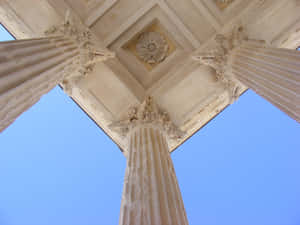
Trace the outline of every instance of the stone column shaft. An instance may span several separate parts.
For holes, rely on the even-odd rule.
[[[129,145],[127,165],[122,200],[119,225],[184,225],[188,224],[184,207],[172,162],[164,134],[158,128],[151,126],[140,126],[132,131],[129,138]]]
[[[0,42],[0,132],[13,122],[19,115],[39,100],[42,95],[48,92],[59,83],[62,83],[65,90],[70,94],[75,83],[92,70],[95,63],[113,57],[114,54],[100,47],[98,40],[94,38],[88,29],[83,26],[80,22],[68,17],[62,25],[52,28],[46,32],[48,37]]]
[[[78,53],[77,45],[63,37],[50,37],[48,38],[44,38],[28,40],[20,40],[4,42],[0,42],[0,103],[1,107],[0,114],[0,132],[16,119],[16,117],[37,102],[41,96],[49,91],[60,82],[61,82],[64,77],[64,68],[71,63]]]
[[[132,108],[129,112],[128,117],[124,120],[116,122],[110,125],[110,128],[125,138],[127,138],[128,144],[126,153],[127,159],[127,164],[125,176],[121,207],[119,225],[187,225],[188,223],[182,199],[170,154],[166,138],[175,140],[182,137],[184,133],[172,123],[167,113],[160,110],[151,97],[148,97],[140,106]]]
[[[300,122],[300,52],[295,50],[283,49],[279,49],[262,46],[249,43],[246,43],[242,45],[233,52],[232,59],[231,69],[234,76],[237,79],[246,86],[250,88],[297,121]]]
[[[204,64],[213,67],[216,71],[216,75],[226,82],[231,83],[241,84],[251,89],[297,121],[300,122],[300,52],[295,50],[275,48],[268,45],[263,41],[249,39],[246,35],[242,27],[237,28],[239,29],[234,29],[231,35],[227,36],[221,35],[216,35],[216,48],[207,52],[197,53],[192,57]]]

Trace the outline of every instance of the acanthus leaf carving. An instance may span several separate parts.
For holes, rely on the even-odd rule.
[[[227,36],[218,33],[215,37],[215,48],[208,51],[200,52],[197,53],[192,56],[193,59],[200,62],[201,64],[209,66],[214,69],[216,73],[216,77],[217,81],[221,82],[224,84],[229,96],[230,103],[233,103],[239,96],[239,91],[243,85],[236,79],[231,71],[231,67],[234,53],[236,49],[237,49],[244,43],[248,41],[255,42],[259,44],[264,44],[264,41],[256,40],[249,39],[244,30],[240,25],[240,27],[233,29],[232,33]]]
[[[135,127],[142,124],[151,124],[160,127],[166,134],[170,139],[177,140],[181,138],[186,134],[182,131],[172,122],[168,113],[159,109],[151,96],[148,96],[140,106],[136,107],[131,107],[128,112],[127,119],[119,121],[113,123],[109,126],[113,131],[117,132],[121,137],[126,137],[129,131]]]
[[[62,36],[74,42],[77,47],[78,53],[69,64],[69,65],[64,68],[64,73],[63,80],[61,83],[65,91],[70,95],[72,95],[72,89],[80,80],[86,76],[93,70],[96,63],[115,57],[115,54],[104,47],[100,45],[100,42],[84,24],[77,18],[68,11],[64,21],[61,25],[53,26],[44,32],[48,36]],[[56,45],[55,41],[52,42]]]

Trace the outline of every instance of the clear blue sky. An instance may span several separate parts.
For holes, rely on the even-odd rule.
[[[56,87],[29,110],[21,115],[10,127],[0,134],[0,225],[113,225],[118,224],[120,205],[125,167],[125,158],[117,147],[76,105],[60,88]],[[300,125],[251,91],[247,91],[239,100],[229,107],[175,151],[172,155],[190,225],[300,225]],[[2,29],[0,35],[0,41],[11,39]]]

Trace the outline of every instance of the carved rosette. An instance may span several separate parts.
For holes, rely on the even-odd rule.
[[[160,127],[165,133],[168,137],[174,140],[177,140],[183,137],[186,134],[178,128],[178,127],[174,125],[169,116],[167,112],[160,110],[154,101],[152,97],[148,96],[144,101],[139,107],[131,107],[128,113],[127,119],[113,123],[109,127],[123,137],[126,137],[128,133],[136,127],[142,125],[151,125]]]
[[[92,71],[96,63],[115,57],[114,53],[101,46],[99,41],[83,23],[78,19],[68,13],[67,14],[65,20],[61,25],[54,26],[44,32],[48,36],[62,36],[71,40],[75,43],[78,49],[78,54],[70,64],[64,68],[65,73],[64,78],[62,82],[64,89],[68,94],[72,95],[72,89],[76,83]]]
[[[239,28],[234,29],[232,33],[227,36],[220,34],[216,35],[215,40],[216,46],[214,49],[204,52],[197,53],[192,56],[193,59],[200,62],[201,64],[209,66],[216,71],[216,75],[217,81],[221,82],[224,84],[229,96],[230,103],[233,103],[238,97],[240,88],[242,88],[242,84],[236,79],[231,71],[231,68],[233,57],[235,50],[239,48],[242,44],[249,40],[242,27],[237,27]],[[262,41],[251,40],[252,42],[256,42],[262,45]]]
[[[136,50],[139,57],[145,62],[149,64],[153,64],[162,62],[167,56],[169,47],[167,42],[163,36],[160,33],[156,32],[146,32],[142,34],[141,34],[136,45]]]

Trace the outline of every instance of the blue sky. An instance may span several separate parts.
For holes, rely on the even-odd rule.
[[[118,223],[123,181],[125,170],[125,158],[117,147],[77,106],[60,88],[56,87],[29,110],[24,113],[8,128],[0,134],[0,225],[113,225]],[[300,135],[300,125],[252,91],[247,91],[239,100],[229,107],[175,151],[172,155],[190,225],[300,225],[300,220]],[[12,39],[0,28],[0,41]]]

